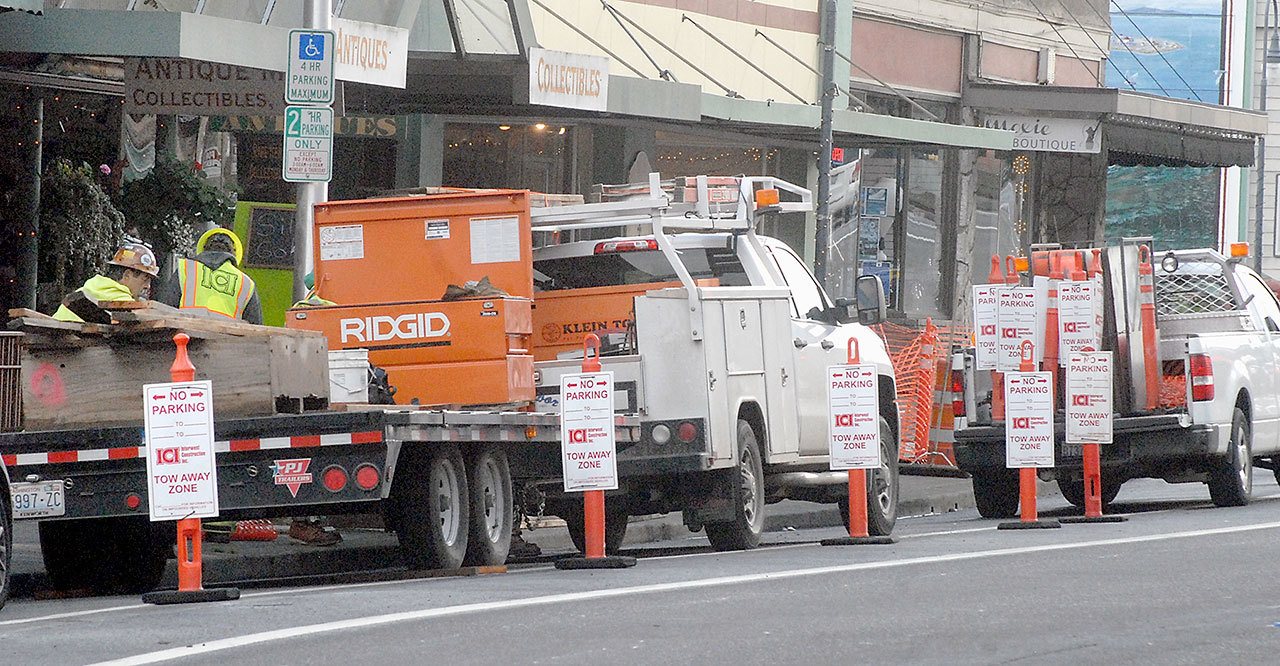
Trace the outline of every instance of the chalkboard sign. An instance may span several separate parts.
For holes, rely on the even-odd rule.
[[[290,209],[278,209],[262,207],[255,207],[250,214],[245,263],[246,267],[289,270],[293,270],[294,242],[294,211]]]

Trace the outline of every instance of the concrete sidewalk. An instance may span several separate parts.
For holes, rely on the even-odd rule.
[[[342,528],[343,543],[328,548],[299,544],[283,536],[271,542],[204,543],[204,582],[209,585],[233,581],[261,581],[297,579],[403,568],[395,535],[378,529]],[[968,479],[902,476],[899,504],[900,518],[973,508],[972,484]],[[796,501],[784,501],[767,506],[765,528],[767,532],[840,526],[841,520],[836,506]],[[34,523],[21,523],[15,531],[14,593],[24,597],[46,587]],[[652,543],[697,538],[682,523],[681,513],[631,518],[625,544],[632,547]],[[541,548],[542,557],[522,561],[536,561],[576,552],[563,522],[549,517],[542,528],[523,531],[523,538]],[[171,560],[162,587],[176,586],[176,568]],[[1041,484],[1041,492],[1056,492],[1056,486]]]

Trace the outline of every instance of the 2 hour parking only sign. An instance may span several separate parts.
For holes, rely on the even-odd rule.
[[[287,182],[328,182],[332,179],[333,163],[333,132],[334,114],[332,108],[320,107],[288,106],[285,117],[282,177]]]
[[[612,490],[618,487],[614,422],[613,372],[598,372],[562,375],[560,388],[561,404],[561,440],[564,491]]]
[[[215,517],[219,514],[214,443],[213,411],[211,381],[196,381],[144,385],[144,411],[150,519],[154,521]]]

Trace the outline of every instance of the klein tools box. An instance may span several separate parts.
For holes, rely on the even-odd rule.
[[[490,405],[534,401],[533,358],[528,349],[532,323],[532,254],[528,192],[508,190],[445,190],[417,196],[320,203],[315,207],[315,272],[318,295],[338,305],[293,309],[286,315],[287,326],[324,332],[332,349],[368,348],[370,362],[386,370],[398,404],[447,405]],[[460,300],[442,300],[450,285],[460,286],[487,278],[494,289]]]

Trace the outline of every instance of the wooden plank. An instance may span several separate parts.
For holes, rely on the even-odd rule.
[[[92,324],[77,322],[69,322],[57,320],[51,317],[19,317],[9,321],[7,327],[11,330],[17,330],[32,334],[49,335],[63,337],[69,336],[86,335],[96,336],[111,332],[113,327],[106,325]]]
[[[55,320],[52,316],[33,310],[25,308],[11,308],[8,312],[9,318],[25,318],[44,319]]]
[[[127,311],[153,308],[164,304],[146,300],[133,300],[131,301],[102,301],[97,304],[101,309],[111,311]]]

